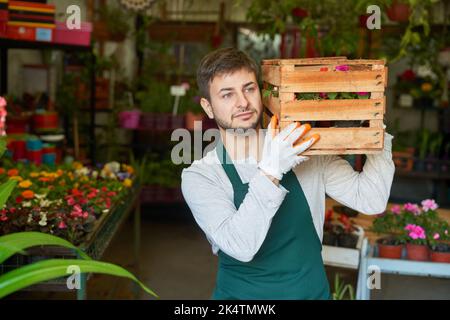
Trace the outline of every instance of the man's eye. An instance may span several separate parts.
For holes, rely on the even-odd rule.
[[[226,93],[228,94],[224,94],[222,97],[226,99],[231,97],[232,93]]]
[[[252,92],[256,89],[254,87],[250,87],[245,90],[248,92]]]

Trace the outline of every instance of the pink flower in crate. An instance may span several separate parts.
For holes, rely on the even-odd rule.
[[[349,71],[349,66],[347,65],[339,65],[335,67],[335,70],[338,71]]]
[[[0,96],[0,108],[2,108],[6,107],[7,103],[5,98]]]
[[[395,214],[400,214],[401,212],[401,206],[399,205],[393,205],[391,208],[391,212]]]
[[[320,98],[323,99],[327,99],[328,97],[327,93],[322,92],[320,93],[319,94]]]
[[[407,203],[404,206],[404,210],[408,211],[415,214],[416,215],[418,215],[422,212],[417,204]]]
[[[427,212],[429,210],[435,210],[439,207],[438,206],[434,199],[426,199],[421,202],[423,211]]]
[[[369,94],[369,92],[357,92],[357,95],[364,96]]]

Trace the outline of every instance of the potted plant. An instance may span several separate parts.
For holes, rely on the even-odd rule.
[[[403,1],[395,0],[393,1],[392,1],[391,5],[387,7],[386,13],[389,18],[391,21],[402,22],[407,22],[409,19],[411,13],[411,9],[408,3]]]
[[[352,248],[356,248],[359,236],[355,233],[357,230],[353,223],[349,218],[349,217],[343,214],[340,214],[338,219],[341,223],[342,225],[337,228],[338,233],[337,238],[337,242],[339,247]]]
[[[371,229],[374,232],[379,235],[385,235],[377,240],[378,255],[382,258],[395,259],[400,259],[402,256],[402,252],[404,247],[404,243],[401,238],[402,228],[402,210],[400,205],[393,205],[391,209],[382,214],[377,216],[374,220]]]
[[[169,86],[163,82],[153,81],[148,83],[144,89],[136,93],[136,99],[138,102],[142,113],[140,122],[142,127],[147,128],[154,128],[162,130],[167,130],[170,126],[171,122],[172,100]]]
[[[333,246],[337,246],[337,237],[335,231],[335,226],[332,222],[333,216],[333,211],[334,210],[330,209],[326,211],[325,217],[324,230],[322,244],[324,245]]]
[[[104,5],[97,12],[98,16],[98,20],[94,22],[93,34],[96,39],[103,40],[123,41],[127,36],[131,28],[130,23],[131,15],[127,13],[128,11],[124,10],[118,6]]]
[[[430,257],[431,261],[438,262],[443,262],[450,263],[450,238],[449,233],[450,227],[448,222],[440,217],[439,216],[436,210],[438,206],[435,201],[431,199],[426,200],[422,201],[422,205],[427,222],[427,239],[430,250]]]
[[[429,199],[422,201],[422,207],[416,204],[410,203],[404,203],[402,217],[403,215],[403,231],[402,238],[405,243],[406,241],[406,254],[408,259],[412,260],[425,261],[429,261],[429,251],[427,239],[428,227],[430,218],[427,212],[431,209],[433,210],[437,208],[434,201]]]
[[[119,101],[116,103],[119,108],[120,112],[118,114],[119,119],[119,123],[122,128],[131,129],[135,129],[139,127],[141,111],[135,107],[135,106],[132,94],[129,90],[125,95],[129,99],[123,99],[123,101]]]

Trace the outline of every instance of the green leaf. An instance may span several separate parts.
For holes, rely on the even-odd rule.
[[[0,158],[1,158],[6,150],[7,147],[6,140],[4,137],[0,139]]]
[[[88,255],[69,242],[63,239],[49,234],[38,232],[19,232],[6,235],[0,237],[0,263],[2,263],[7,259],[13,255],[17,253],[23,253],[23,250],[34,246],[49,245],[53,245],[60,246],[72,249],[76,251],[81,258],[89,260],[91,259]]]
[[[0,188],[0,208],[3,208],[4,205],[10,196],[11,193],[14,189],[17,183],[17,181],[15,180],[8,180],[8,181],[1,185]]]
[[[112,264],[93,260],[59,259],[52,259],[34,263],[14,270],[0,276],[0,298],[4,297],[24,288],[40,282],[41,282],[73,274],[68,271],[68,267],[75,266],[79,267],[81,273],[99,273],[117,276],[127,278],[132,280],[139,284],[142,289],[151,295],[159,298],[153,291],[148,288],[133,275],[122,267]]]

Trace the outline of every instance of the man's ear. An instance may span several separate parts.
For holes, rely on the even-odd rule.
[[[200,104],[203,109],[210,119],[214,119],[214,116],[211,105],[207,99],[203,98],[200,99]]]

